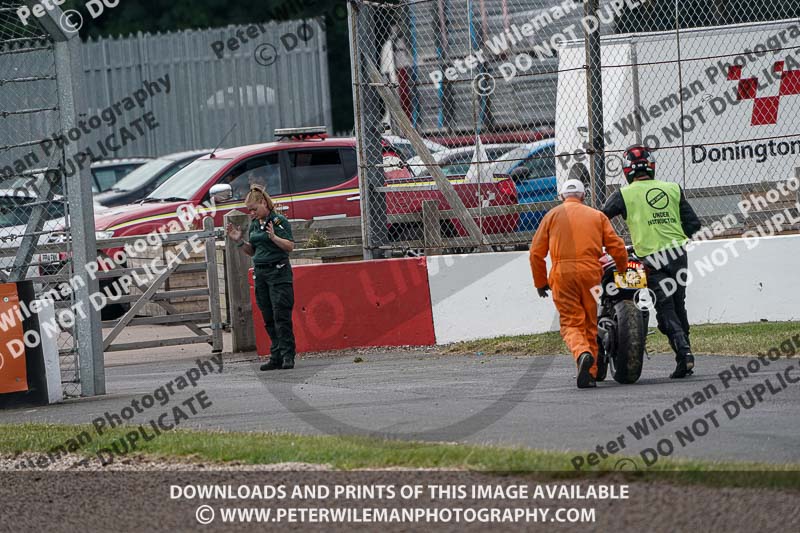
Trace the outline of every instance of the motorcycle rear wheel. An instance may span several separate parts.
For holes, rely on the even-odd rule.
[[[601,339],[598,339],[598,351],[597,374],[596,381],[601,382],[605,380],[607,376],[608,366],[608,359],[603,346]]]
[[[614,355],[613,376],[614,380],[622,384],[633,384],[641,377],[644,352],[644,323],[642,313],[631,300],[624,300],[617,303],[614,308],[615,321],[617,325],[617,349]]]

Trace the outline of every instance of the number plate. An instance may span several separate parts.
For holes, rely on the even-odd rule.
[[[630,268],[624,273],[615,272],[614,276],[617,287],[625,289],[641,289],[647,287],[647,278],[643,268],[640,267],[636,269]]]
[[[40,254],[40,262],[43,263],[55,263],[60,261],[59,254],[55,253],[43,253],[45,254]]]

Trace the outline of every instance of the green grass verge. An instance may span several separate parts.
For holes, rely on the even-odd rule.
[[[758,322],[743,324],[714,324],[693,326],[691,332],[692,347],[695,354],[738,355],[754,355],[760,352],[764,353],[772,347],[779,347],[781,343],[800,334],[800,322]],[[538,355],[569,354],[558,332],[550,332],[542,334],[519,336],[510,336],[456,343],[443,348],[443,353],[460,354],[471,354],[481,352],[485,354]],[[655,329],[655,334],[648,336],[647,348],[650,353],[672,353],[666,337]],[[783,355],[793,355],[800,346],[800,342],[795,342],[791,349],[786,351]]]
[[[334,469],[383,468],[397,467],[461,469],[474,471],[530,474],[559,479],[583,476],[573,470],[571,463],[574,454],[517,448],[385,440],[354,436],[306,436],[285,434],[174,430],[151,441],[138,443],[136,452],[154,458],[186,459],[221,463],[233,461],[246,464],[270,464],[288,462],[300,462],[331,465]],[[768,464],[697,461],[661,459],[645,472],[615,472],[632,480],[665,477],[683,482],[725,486],[749,486],[800,489],[800,464],[773,465]],[[93,439],[75,453],[92,457],[100,450],[111,447],[113,440],[122,438],[131,428],[115,428],[98,437],[91,426],[80,426],[37,424],[0,425],[0,453],[13,454],[21,452],[47,453],[85,431]],[[600,477],[612,471],[620,456],[612,456],[593,468],[587,475]]]

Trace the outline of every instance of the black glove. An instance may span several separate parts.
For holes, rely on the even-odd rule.
[[[538,295],[542,298],[546,298],[549,296],[548,292],[550,289],[549,285],[545,285],[545,286],[541,288],[537,288]]]

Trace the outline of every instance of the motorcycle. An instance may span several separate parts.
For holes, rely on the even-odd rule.
[[[603,270],[598,309],[598,364],[597,381],[604,381],[610,366],[613,379],[622,384],[631,384],[636,382],[641,375],[649,318],[650,293],[647,287],[647,279],[643,263],[633,252],[632,247],[627,247],[629,258],[626,272],[622,273],[617,271],[614,261],[607,253],[599,259]]]

